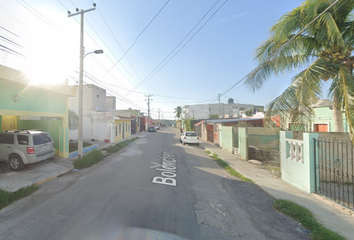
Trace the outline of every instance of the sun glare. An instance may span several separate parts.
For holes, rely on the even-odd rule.
[[[31,31],[27,38],[26,57],[27,55],[26,63],[24,71],[29,79],[31,84],[46,84],[55,85],[63,83],[68,78],[68,74],[71,68],[71,61],[73,53],[70,49],[68,42],[66,38],[66,34],[61,32],[57,29],[53,30],[53,29],[38,28]]]

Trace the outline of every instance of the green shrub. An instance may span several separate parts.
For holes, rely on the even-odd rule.
[[[227,170],[227,172],[233,176],[237,177],[242,180],[245,181],[252,183],[254,183],[253,180],[250,179],[244,176],[240,173],[238,172],[234,169],[227,163],[221,159],[220,159],[216,153],[213,153],[212,157],[211,155],[210,157],[217,162],[217,164],[226,170]],[[212,153],[210,151],[206,151],[206,152],[208,155]]]
[[[100,150],[94,149],[82,157],[83,158],[78,159],[73,162],[74,166],[76,169],[80,169],[84,168],[89,167],[103,160],[104,156]]]
[[[345,238],[321,225],[309,210],[293,202],[288,200],[279,199],[274,201],[273,207],[280,212],[294,219],[302,224],[307,229],[311,230],[311,235],[312,239],[319,240],[345,240]]]
[[[36,185],[32,185],[27,187],[22,188],[15,192],[13,192],[13,193],[2,190],[0,190],[0,209],[1,209],[20,199],[28,196],[35,192],[35,191],[39,189],[40,188]]]

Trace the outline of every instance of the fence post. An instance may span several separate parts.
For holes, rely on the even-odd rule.
[[[248,160],[248,128],[246,127],[241,127],[238,132],[239,136],[238,140],[239,142],[239,150],[241,158],[245,160]]]
[[[280,163],[287,158],[287,155],[289,151],[289,148],[286,143],[286,138],[293,138],[293,132],[291,131],[280,131]]]
[[[316,172],[317,170],[315,166],[316,166],[315,152],[317,150],[315,146],[315,141],[312,139],[318,139],[319,135],[318,133],[303,133],[304,148],[303,151],[304,162],[307,163],[308,172],[309,180],[309,188],[310,192],[315,192],[316,190],[316,180],[317,182],[316,176]]]

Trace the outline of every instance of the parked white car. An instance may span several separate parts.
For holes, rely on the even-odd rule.
[[[196,132],[192,132],[186,131],[188,132],[184,132],[181,134],[180,141],[184,146],[187,142],[187,144],[195,144],[199,146],[199,138]]]
[[[37,130],[9,130],[4,132],[0,132],[0,160],[7,162],[12,170],[18,171],[23,169],[24,165],[33,163],[45,160],[51,157],[55,154],[54,142],[52,138],[49,133]]]

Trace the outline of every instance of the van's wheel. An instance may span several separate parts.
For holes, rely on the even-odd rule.
[[[11,155],[10,156],[9,161],[8,163],[10,168],[15,171],[19,171],[23,169],[24,168],[24,164],[20,156],[19,156],[15,154]]]

